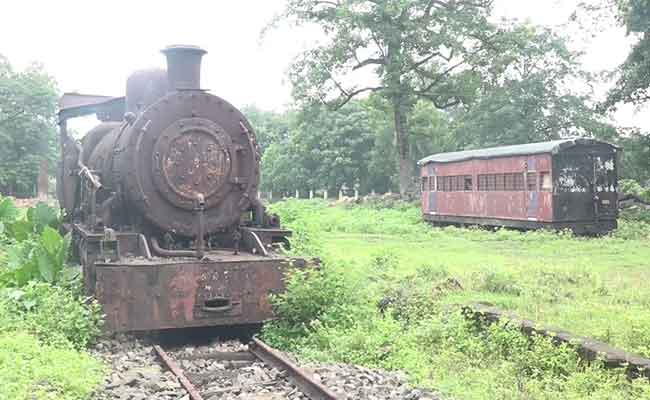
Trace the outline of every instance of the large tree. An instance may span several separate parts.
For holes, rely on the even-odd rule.
[[[278,114],[270,112],[259,113],[251,120],[258,132],[272,125],[286,126],[286,135],[269,135],[273,138],[267,146],[262,158],[263,186],[265,191],[292,193],[297,189],[304,193],[310,189],[327,189],[334,194],[345,185],[350,189],[356,187],[364,194],[374,190],[379,193],[395,190],[398,181],[396,163],[387,162],[394,153],[394,144],[392,140],[392,124],[387,112],[390,108],[389,102],[378,96],[372,96],[368,99],[354,100],[337,110],[331,110],[321,105],[309,107],[297,112]],[[429,101],[418,101],[409,115],[410,127],[410,153],[414,162],[423,156],[455,148],[454,142],[447,115],[434,107]]]
[[[618,132],[596,109],[588,83],[593,77],[582,70],[579,60],[580,54],[567,48],[566,39],[549,29],[527,25],[509,27],[508,43],[498,54],[494,54],[491,68],[482,74],[484,78],[476,101],[460,110],[455,110],[453,128],[459,148],[492,146],[551,140],[567,136],[593,136],[612,140]]]
[[[54,80],[46,74],[41,66],[33,65],[22,71],[14,70],[7,59],[0,55],[0,144],[0,190],[6,194],[19,195],[33,195],[41,161],[45,159],[50,160],[50,169],[54,167],[56,144],[56,107],[57,93]]]
[[[471,100],[481,80],[478,71],[489,63],[489,56],[498,50],[503,32],[488,20],[492,7],[492,0],[290,0],[282,17],[298,24],[312,24],[321,27],[324,40],[322,44],[303,53],[292,65],[289,75],[293,86],[295,98],[308,102],[322,102],[337,108],[342,106],[355,97],[366,93],[379,93],[390,105],[399,174],[400,192],[405,193],[413,175],[413,162],[410,153],[410,136],[408,116],[419,99],[425,99],[440,109],[447,109]]]
[[[368,110],[361,102],[354,101],[334,112],[326,111],[323,106],[311,107],[301,111],[290,123],[289,136],[269,145],[262,159],[264,189],[290,193],[295,190],[328,189],[331,193],[339,190],[344,186],[351,188],[358,184],[363,191],[368,190],[371,183],[369,179],[369,161],[372,154],[375,134],[371,128]]]
[[[619,22],[627,28],[628,35],[635,36],[637,40],[626,60],[618,69],[618,79],[614,88],[610,91],[606,105],[613,108],[619,102],[631,103],[639,105],[650,101],[650,0],[606,0],[605,5],[614,5],[618,7]]]
[[[294,117],[292,112],[277,113],[272,111],[263,110],[253,105],[246,105],[241,110],[246,117],[255,129],[256,138],[262,153],[263,154],[270,145],[285,140],[289,137],[290,126]]]

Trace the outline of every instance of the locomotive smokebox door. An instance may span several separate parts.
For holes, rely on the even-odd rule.
[[[59,119],[62,161],[58,176],[58,195],[66,216],[65,227],[74,234],[76,247],[83,266],[86,289],[103,305],[109,331],[129,331],[255,323],[262,322],[272,317],[268,294],[284,290],[287,260],[276,252],[276,243],[285,243],[292,232],[280,228],[278,219],[270,216],[257,198],[260,178],[260,153],[253,128],[242,113],[226,101],[202,89],[200,80],[201,60],[206,51],[195,46],[174,45],[162,50],[167,59],[167,70],[138,70],[127,79],[126,97],[65,94],[60,101]],[[95,113],[102,122],[79,142],[68,136],[66,119]]]

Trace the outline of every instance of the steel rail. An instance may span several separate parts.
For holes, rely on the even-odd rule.
[[[339,400],[337,396],[318,382],[317,382],[278,351],[272,348],[257,338],[253,338],[249,346],[249,350],[261,360],[274,368],[288,372],[288,376],[299,389],[312,400]]]
[[[276,369],[281,371],[285,371],[289,380],[304,394],[312,400],[340,400],[335,394],[314,379],[288,359],[285,355],[269,346],[257,338],[253,338],[249,345],[249,351],[245,353],[230,352],[218,352],[212,355],[197,355],[196,358],[201,358],[205,357],[226,360],[250,360],[251,356]],[[167,367],[178,378],[180,383],[188,393],[191,400],[203,400],[203,398],[195,387],[185,375],[182,370],[170,356],[164,351],[160,345],[155,345],[154,349]]]
[[[166,365],[179,380],[180,384],[185,388],[189,395],[192,400],[203,400],[202,396],[200,395],[198,391],[194,386],[187,378],[179,367],[167,354],[160,345],[155,345],[154,348],[157,353]]]

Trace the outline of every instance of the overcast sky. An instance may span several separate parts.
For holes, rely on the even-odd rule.
[[[42,62],[49,73],[55,77],[62,92],[74,91],[94,94],[123,95],[126,77],[135,69],[164,65],[164,58],[158,51],[169,44],[181,43],[199,45],[208,51],[203,64],[202,86],[238,106],[253,104],[266,109],[280,110],[290,102],[290,88],[286,83],[285,72],[291,60],[297,53],[313,44],[314,37],[291,29],[273,31],[260,41],[260,31],[274,15],[282,9],[284,0],[195,1],[114,0],[110,1],[74,0],[59,1],[5,0],[2,8],[3,16],[0,26],[0,52],[20,69],[32,61]],[[578,0],[496,0],[496,15],[546,25],[560,25],[566,21]],[[623,61],[629,49],[629,42],[622,29],[611,29],[589,43],[581,44],[587,51],[584,61],[589,70],[611,69]],[[618,124],[625,126],[638,126],[650,132],[650,111],[646,108],[637,112],[631,107],[625,107],[615,117]]]

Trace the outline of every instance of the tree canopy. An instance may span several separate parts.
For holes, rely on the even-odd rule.
[[[287,0],[286,10],[279,21],[289,20],[299,25],[313,25],[321,28],[324,39],[319,45],[302,53],[291,66],[289,76],[293,86],[293,95],[300,105],[320,103],[338,109],[356,97],[371,94],[382,98],[384,109],[391,121],[394,145],[393,157],[397,166],[400,192],[404,193],[412,179],[414,165],[411,117],[418,102],[427,102],[436,109],[449,113],[455,121],[456,132],[465,138],[456,142],[457,147],[472,145],[513,143],[595,131],[613,134],[595,114],[586,94],[570,94],[567,89],[571,81],[580,75],[576,55],[567,49],[563,39],[547,30],[508,23],[495,23],[491,17],[493,0]]]
[[[642,104],[650,101],[650,0],[611,0],[618,6],[619,20],[627,29],[628,35],[633,35],[638,39],[624,63],[618,69],[619,76],[615,86],[609,93],[606,103],[607,107],[615,107],[619,102],[638,104]]]
[[[43,159],[49,159],[50,169],[54,168],[57,135],[56,134],[56,119],[57,93],[54,81],[39,65],[31,65],[23,71],[14,70],[7,59],[0,55],[0,143],[0,191],[7,194],[22,195],[33,195],[40,164]]]
[[[413,176],[413,164],[410,154],[408,116],[418,99],[427,99],[439,109],[446,109],[471,100],[480,81],[476,68],[489,63],[488,54],[500,39],[501,33],[488,19],[492,5],[492,0],[388,0],[380,1],[346,0],[325,1],[313,0],[288,0],[284,17],[300,24],[313,24],[321,27],[326,40],[323,44],[305,52],[293,64],[289,73],[296,98],[305,102],[320,102],[337,108],[344,105],[353,98],[364,93],[379,93],[390,105],[399,176],[400,193],[405,191]],[[352,74],[364,73],[372,82],[361,86]]]

